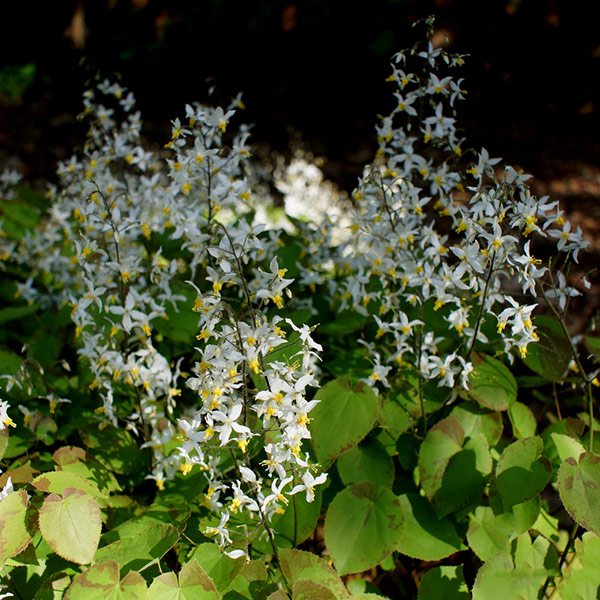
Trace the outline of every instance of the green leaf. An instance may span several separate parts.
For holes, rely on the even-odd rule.
[[[423,408],[426,414],[430,414],[440,408],[444,402],[446,393],[444,389],[439,387],[433,382],[426,382],[423,388],[423,405],[422,407],[419,392],[419,381],[418,377],[413,371],[402,373],[402,379],[396,383],[395,388],[398,392],[391,397],[414,419],[418,419],[422,417]]]
[[[50,417],[36,410],[29,424],[30,429],[36,436],[40,440],[46,445],[50,445],[54,443],[58,429],[56,422]]]
[[[336,464],[342,481],[346,486],[364,481],[370,481],[381,487],[391,487],[394,479],[394,468],[393,463],[384,446],[375,439],[362,443],[340,456]]]
[[[470,516],[467,537],[469,546],[481,560],[485,561],[498,552],[508,552],[510,548],[510,541],[523,533],[533,526],[540,513],[540,497],[536,497],[514,506],[510,510],[496,516],[490,507],[480,506],[476,508],[475,513]]]
[[[63,599],[68,600],[66,595],[67,589],[71,583],[71,577],[63,571],[55,573],[44,580],[42,584],[35,593],[34,600],[59,600]]]
[[[234,562],[242,563],[239,573],[227,588],[224,594],[225,599],[244,597],[252,600],[257,599],[263,600],[267,594],[277,589],[277,585],[273,583],[267,583],[267,572],[264,560],[255,560],[248,562],[238,559]]]
[[[4,565],[7,559],[18,554],[23,551],[32,539],[28,529],[27,519],[28,497],[27,493],[23,490],[18,490],[10,494],[0,502],[0,566]]]
[[[535,417],[530,409],[525,404],[518,402],[514,402],[509,408],[507,412],[513,429],[514,438],[521,439],[534,436],[536,432],[537,424]]]
[[[24,203],[43,211],[48,207],[49,201],[46,195],[35,190],[25,184],[21,183],[15,185],[13,188],[19,197]],[[35,72],[35,65],[25,65],[25,67],[29,73]]]
[[[8,428],[3,428],[5,429],[0,430],[0,460],[3,458],[7,449],[9,440]]]
[[[558,573],[558,559],[554,547],[543,536],[538,536],[532,544],[529,533],[523,533],[513,544],[513,552],[501,552],[494,555],[481,567],[477,575],[472,592],[473,600],[506,600],[507,592],[520,600],[536,600],[539,596],[539,592],[547,578]]]
[[[169,303],[166,309],[166,318],[157,318],[152,321],[152,326],[157,332],[161,333],[170,340],[187,344],[191,344],[198,333],[198,326],[200,318],[199,313],[193,310],[194,300],[197,294],[191,286],[180,281],[174,280],[171,286],[173,294],[186,296],[186,300],[179,301],[176,308]]]
[[[587,349],[596,359],[600,359],[600,338],[596,335],[585,335],[583,337],[585,345]]]
[[[120,491],[121,488],[112,472],[111,472],[93,457],[87,455],[84,449],[72,446],[66,446],[54,451],[53,458],[58,465],[57,470],[73,473],[83,478],[92,482],[105,494],[112,492]]]
[[[289,600],[289,596],[283,592],[281,591],[276,591],[268,596],[267,600]]]
[[[311,430],[313,445],[318,461],[324,465],[330,464],[336,457],[358,444],[368,433],[372,428],[376,420],[378,405],[377,397],[368,385],[361,381],[353,387],[350,377],[340,377],[329,383],[317,391],[315,398],[321,400],[311,412]]]
[[[558,457],[561,462],[566,460],[569,458],[579,459],[580,455],[586,451],[583,445],[578,441],[570,436],[558,433],[551,433],[551,439],[555,447],[558,454]]]
[[[489,356],[481,354],[472,355],[473,370],[469,376],[469,389],[468,394],[471,398],[490,410],[499,411],[507,410],[510,405],[516,400],[517,392],[517,384],[509,369],[501,362]]]
[[[169,524],[144,516],[126,522],[104,535],[103,539],[110,543],[96,550],[95,561],[115,560],[122,570],[138,570],[154,559],[160,559],[177,542],[179,535],[176,528]]]
[[[335,358],[322,364],[323,369],[331,374],[335,377],[350,376],[354,382],[360,380],[358,379],[369,377],[373,370],[372,364],[369,360],[366,348],[359,346],[358,348],[348,345],[340,348],[336,346],[332,347],[332,353]]]
[[[276,256],[280,267],[287,269],[286,278],[296,278],[300,272],[297,263],[299,263],[302,252],[302,248],[298,244],[294,243],[290,241],[276,250]]]
[[[565,530],[560,528],[560,524],[557,517],[554,517],[548,514],[542,506],[539,515],[535,523],[530,528],[540,533],[547,539],[554,543],[554,544],[559,551],[563,550],[568,541],[568,534]],[[561,544],[561,535],[565,543]]]
[[[63,497],[53,493],[46,497],[40,511],[39,518],[39,526],[43,537],[57,554],[67,560],[81,564],[87,564],[91,562],[99,542],[102,524],[99,506],[95,500],[85,492],[79,489],[65,487],[63,491]]]
[[[464,439],[464,431],[459,421],[453,417],[447,417],[436,424],[428,433],[420,447],[419,456],[419,477],[421,486],[427,497],[431,500],[442,486],[443,477],[450,459],[461,450]]]
[[[311,580],[321,584],[325,587],[335,592],[336,598],[344,599],[348,596],[345,586],[333,568],[323,559],[311,553],[293,549],[281,549],[279,555],[281,568],[285,576],[288,581]]]
[[[282,362],[287,365],[292,365],[297,364],[300,360],[297,355],[303,351],[303,344],[298,332],[292,332],[285,343],[276,347],[264,357],[265,363],[267,365],[277,361]],[[262,377],[258,376],[253,379],[260,381],[261,387],[265,385]]]
[[[135,571],[129,572],[121,581],[118,564],[114,561],[108,561],[94,565],[75,577],[66,594],[65,600],[149,600],[148,591],[143,577]]]
[[[600,547],[600,538],[589,532],[585,532],[581,539],[575,539],[575,551],[572,558],[563,570],[562,576],[557,585],[556,595],[562,600],[597,599],[600,588]]]
[[[553,434],[558,434],[565,435],[572,438],[577,441],[581,442],[582,436],[585,426],[583,422],[579,419],[570,417],[552,424],[545,428],[541,435],[544,445],[544,454],[550,461],[553,465],[560,461],[558,450],[553,438]]]
[[[178,576],[174,573],[166,573],[155,578],[149,589],[149,597],[153,600],[220,600],[221,596],[214,583],[198,563],[196,560],[191,560],[183,566]]]
[[[404,518],[404,525],[398,540],[397,551],[411,557],[429,561],[440,560],[457,552],[464,548],[450,520],[446,517],[440,519],[436,515],[434,510],[425,497],[413,493],[400,495],[401,513]]]
[[[0,374],[5,375],[15,375],[18,371],[20,367],[23,360],[20,356],[10,350],[0,349]]]
[[[100,463],[115,473],[126,475],[136,475],[140,477],[147,472],[147,457],[142,452],[128,431],[109,424],[100,430],[97,425],[90,425],[89,429],[80,432],[85,445],[89,448]]]
[[[400,502],[390,490],[376,487],[372,482],[362,482],[351,486],[338,493],[330,505],[326,515],[324,532],[325,542],[340,575],[362,571],[377,565],[394,551],[403,526],[403,520]]]
[[[488,481],[488,476],[492,470],[492,460],[487,442],[483,434],[477,434],[468,440],[461,451],[451,458],[444,474],[441,487],[431,500],[437,514],[441,517],[463,508],[480,496]]]
[[[62,349],[64,345],[65,335],[63,330],[50,330],[40,326],[29,339],[28,343],[33,356],[44,368],[51,368],[54,364],[58,362]]]
[[[18,225],[26,229],[31,229],[40,223],[40,216],[39,211],[35,208],[19,202],[2,203],[2,214]]]
[[[53,493],[62,495],[64,488],[68,487],[80,489],[94,497],[106,497],[99,490],[95,483],[89,481],[76,474],[65,471],[52,471],[41,474],[30,483],[36,488],[47,493]]]
[[[191,513],[191,508],[188,502],[177,496],[171,497],[161,494],[157,494],[154,503],[148,509],[145,515],[152,518],[175,526],[181,529],[189,518]]]
[[[215,543],[210,542],[198,544],[189,557],[189,561],[196,560],[199,564],[212,580],[217,588],[221,593],[225,593],[243,568],[244,562],[240,560],[234,560],[223,554]]]
[[[471,597],[463,575],[462,566],[439,566],[431,569],[421,578],[418,595],[418,600],[470,600]]]
[[[293,587],[292,600],[339,600],[334,591],[330,589],[323,584],[310,580],[302,579],[304,580],[296,580]]]
[[[0,310],[0,324],[2,324],[31,315],[35,313],[40,309],[41,305],[39,304],[30,304],[26,305],[5,308]]]
[[[496,485],[506,511],[514,506],[539,494],[551,479],[552,469],[549,461],[542,455],[543,443],[540,437],[530,437],[515,442],[507,447],[499,458],[496,468]]]
[[[567,458],[560,467],[558,475],[558,488],[561,499],[566,509],[574,520],[588,530],[600,535],[600,456],[590,452],[585,452],[580,455],[578,460],[572,457]]]
[[[439,517],[444,516],[466,505],[483,491],[492,468],[492,463],[486,438],[480,433],[475,435],[464,444],[464,431],[459,421],[454,416],[449,416],[436,424],[428,433],[421,446],[419,457],[419,473],[421,486],[426,496],[432,503]]]
[[[26,462],[19,465],[6,471],[0,475],[0,487],[5,486],[9,477],[10,477],[13,484],[22,483],[29,483],[33,480],[35,475],[39,473],[39,471],[31,466],[31,463],[28,459]]]
[[[497,444],[501,437],[503,429],[502,416],[499,412],[489,410],[474,402],[462,402],[461,404],[454,407],[450,415],[459,421],[464,431],[465,437],[471,437],[476,434],[481,433],[485,436],[489,446],[493,447]]]
[[[347,578],[346,585],[352,600],[381,600],[382,598],[380,591],[372,582],[360,577],[353,579]],[[394,562],[393,556],[392,554],[384,563],[388,561]],[[396,568],[394,563],[393,571]],[[383,562],[380,566],[383,568]]]
[[[62,446],[51,455],[55,463],[60,467],[64,467],[80,462],[85,462],[88,458],[84,449],[76,446]]]
[[[567,371],[572,355],[570,345],[560,324],[556,319],[545,315],[538,315],[533,320],[539,340],[527,346],[527,354],[524,360],[525,364],[533,371],[551,381],[556,382],[562,381]]]
[[[396,440],[407,430],[410,425],[412,419],[408,412],[397,402],[386,395],[382,401],[378,413],[379,426],[389,435],[391,439]]]
[[[307,502],[305,494],[297,494],[291,497],[288,505],[283,514],[276,514],[272,517],[271,524],[276,545],[280,548],[289,548],[294,547],[306,540],[316,528],[321,512],[322,489],[320,485],[314,490],[315,494],[313,502]],[[254,547],[267,554],[272,551],[271,545],[268,539],[260,539],[254,542]]]
[[[37,441],[37,440],[33,433],[30,429],[23,426],[17,426],[17,428],[11,431],[8,439],[8,443],[3,457],[5,460],[19,456],[31,448]],[[39,414],[36,410],[33,418]],[[19,418],[17,414],[17,419]]]

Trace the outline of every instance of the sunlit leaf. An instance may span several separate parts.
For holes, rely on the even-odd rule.
[[[281,568],[288,581],[311,580],[321,584],[335,593],[337,597],[342,599],[347,597],[347,592],[345,587],[335,570],[323,559],[311,553],[303,551],[290,549],[282,549],[280,553]]]
[[[139,573],[132,571],[126,574],[122,580],[120,577],[118,564],[112,560],[94,565],[75,577],[68,590],[65,600],[149,600],[148,592],[145,581]]]
[[[517,392],[517,384],[509,369],[500,361],[489,356],[480,354],[472,355],[473,369],[469,376],[469,388],[468,395],[483,406],[491,410],[500,411],[506,410],[516,400]]]
[[[311,412],[311,430],[313,445],[319,462],[326,465],[345,451],[355,446],[364,438],[374,425],[377,416],[378,402],[376,396],[369,386],[362,382],[354,385],[348,377],[340,377],[319,389],[315,397],[321,401]]]
[[[166,573],[155,578],[149,589],[149,597],[153,600],[220,600],[221,596],[212,580],[200,566],[196,560],[191,560],[184,565],[178,575],[174,573]]]
[[[63,558],[79,564],[87,564],[91,562],[99,542],[102,524],[99,505],[90,495],[80,489],[64,487],[62,497],[54,493],[46,497],[40,511],[39,518],[40,529],[44,538],[56,553]]]
[[[538,495],[551,479],[552,469],[548,460],[542,455],[543,443],[540,437],[531,437],[516,441],[505,449],[497,462],[496,471],[496,480],[497,488],[506,511],[513,506]]]
[[[387,488],[377,488],[373,482],[362,482],[346,488],[336,496],[330,505],[325,519],[325,543],[334,561],[337,571],[342,575],[349,573],[358,572],[377,565],[394,551],[403,527],[403,519],[401,505],[397,497]]]
[[[27,524],[28,495],[23,489],[10,494],[0,502],[0,566],[4,564],[7,559],[18,554],[25,549],[31,540],[31,536]]]
[[[583,527],[600,535],[600,456],[590,452],[584,452],[578,458],[568,457],[561,465],[558,475],[558,486],[561,499],[565,507],[573,519]]]

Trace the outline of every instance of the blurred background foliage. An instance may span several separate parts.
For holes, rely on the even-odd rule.
[[[600,110],[600,56],[599,3],[591,0],[487,0],[483,2],[472,0],[261,0],[62,0],[58,3],[39,0],[0,0],[0,165],[16,166],[30,177],[51,177],[55,162],[80,147],[83,133],[74,117],[81,109],[81,93],[97,77],[117,79],[135,92],[150,136],[161,142],[169,136],[169,120],[182,115],[184,104],[195,101],[225,102],[241,90],[247,110],[243,120],[254,123],[254,142],[285,153],[291,140],[301,137],[314,154],[326,157],[324,173],[346,189],[352,189],[363,166],[373,156],[375,114],[388,112],[392,100],[386,80],[391,54],[421,39],[424,31],[410,27],[417,20],[436,13],[439,32],[435,42],[447,45],[451,51],[470,54],[464,73],[469,96],[460,109],[462,123],[474,148],[484,143],[493,155],[500,155],[544,179],[567,167],[600,164],[600,145],[597,140]],[[584,195],[598,195],[596,187],[580,190]]]

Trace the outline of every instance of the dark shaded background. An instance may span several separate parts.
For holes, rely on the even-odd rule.
[[[0,0],[0,168],[6,164],[19,168],[33,182],[53,177],[56,160],[67,158],[82,143],[84,131],[74,118],[81,108],[81,94],[96,74],[116,78],[135,91],[149,138],[162,142],[169,137],[169,120],[182,115],[186,101],[226,102],[241,90],[247,107],[244,120],[255,123],[253,138],[259,147],[287,152],[291,139],[301,136],[309,150],[325,158],[324,173],[345,189],[353,188],[364,164],[373,157],[375,115],[391,109],[390,87],[385,82],[392,54],[422,38],[424,30],[410,27],[418,19],[436,13],[438,28],[449,37],[449,50],[471,55],[463,71],[469,96],[460,109],[461,122],[473,147],[484,145],[495,155],[536,175],[536,191],[558,197],[595,240],[599,238],[598,215],[600,192],[600,89],[600,3],[590,0],[474,0],[259,0],[254,2],[231,0],[63,0],[59,2]],[[16,98],[6,92],[5,66],[35,64],[35,76]],[[211,85],[216,89],[212,101],[206,96]]]

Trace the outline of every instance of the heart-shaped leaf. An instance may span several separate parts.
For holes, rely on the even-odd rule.
[[[221,596],[212,580],[200,566],[196,560],[191,560],[183,566],[178,576],[172,572],[161,575],[155,578],[149,590],[149,597],[153,600],[220,600]]]
[[[351,486],[341,491],[330,504],[325,521],[325,542],[340,575],[361,571],[377,565],[394,551],[403,525],[403,520],[400,503],[397,498],[389,489],[376,487],[373,482],[362,482]]]
[[[39,523],[42,535],[54,551],[60,556],[68,560],[81,564],[87,564],[91,562],[99,542],[102,524],[99,506],[95,500],[87,493],[79,489],[66,487],[63,491],[62,498],[53,492],[45,500],[40,510]]]
[[[401,553],[411,557],[429,561],[440,560],[465,548],[448,517],[438,518],[433,508],[426,499],[418,494],[410,493],[399,497],[401,512],[404,518],[404,526],[401,531],[396,549]]]
[[[291,549],[284,549],[279,552],[282,571],[288,581],[310,580],[321,584],[326,588],[335,592],[336,597],[341,599],[347,596],[346,588],[333,568],[323,559],[311,553],[303,551]]]
[[[517,392],[517,384],[511,372],[503,363],[489,356],[480,354],[473,354],[472,359],[474,368],[469,377],[469,388],[468,395],[483,406],[491,410],[498,411],[506,410],[516,400]]]
[[[558,486],[561,499],[565,507],[573,519],[588,530],[600,535],[600,456],[590,452],[585,452],[580,455],[578,460],[572,457],[567,458],[560,467],[558,475]]]
[[[10,494],[0,502],[0,566],[2,566],[7,559],[19,553],[24,550],[31,540],[31,536],[28,531],[26,516],[28,504],[28,498],[27,494],[23,489]]]
[[[497,462],[496,471],[496,485],[506,511],[513,506],[538,495],[551,479],[552,469],[548,460],[542,455],[543,443],[542,439],[538,437],[531,437],[516,441],[505,449]]]
[[[318,390],[314,398],[321,400],[311,412],[311,431],[313,444],[317,458],[321,464],[328,465],[338,456],[358,444],[372,428],[377,417],[378,403],[376,396],[369,386],[362,382],[353,385],[349,377],[339,377]]]
[[[114,561],[109,561],[94,565],[75,577],[66,594],[65,600],[103,600],[107,598],[114,600],[149,600],[148,591],[143,577],[135,571],[129,572],[121,581],[118,564]]]

